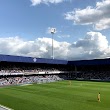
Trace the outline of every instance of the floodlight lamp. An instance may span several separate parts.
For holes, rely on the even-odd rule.
[[[51,28],[51,34],[57,33],[56,32],[56,28]]]

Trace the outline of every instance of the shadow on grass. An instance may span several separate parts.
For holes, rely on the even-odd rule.
[[[92,103],[90,102],[97,103],[99,102],[96,100],[94,100],[90,99],[92,100],[87,100],[87,102],[89,102]]]

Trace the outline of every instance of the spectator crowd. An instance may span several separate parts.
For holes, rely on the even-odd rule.
[[[45,83],[59,81],[64,79],[62,78],[61,78],[57,75],[49,75],[43,76],[39,75],[41,76],[25,76],[11,77],[0,78],[0,86],[15,85],[28,84],[35,83],[39,83],[37,84],[41,83]]]

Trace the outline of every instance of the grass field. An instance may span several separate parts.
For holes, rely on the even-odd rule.
[[[96,82],[78,81],[72,81],[72,83],[70,86],[68,81],[61,81],[57,82],[44,84],[36,84],[24,86],[15,86],[0,88],[0,104],[11,108],[15,110],[110,110],[110,83],[104,82]],[[101,102],[97,102],[97,95],[99,91],[101,94]]]

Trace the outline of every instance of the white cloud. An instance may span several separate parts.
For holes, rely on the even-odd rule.
[[[65,15],[65,19],[70,20],[71,20],[75,23],[74,24],[84,25],[88,25],[91,24],[95,26],[93,27],[97,30],[101,30],[105,29],[110,28],[110,0],[102,0],[101,2],[97,2],[95,7],[88,6],[84,9],[76,9],[70,12],[67,12]]]
[[[32,2],[32,6],[35,6],[42,3],[47,4],[52,3],[50,4],[55,4],[60,3],[66,0],[29,0]]]
[[[105,18],[101,20],[95,24],[94,28],[97,30],[101,30],[110,28],[110,18]]]
[[[109,45],[107,40],[105,36],[98,32],[87,32],[87,35],[83,38],[78,40],[78,41],[71,43],[73,44],[66,42],[61,42],[54,40],[54,55],[56,59],[65,59],[70,60],[85,59],[102,58],[110,57],[110,45]],[[3,54],[15,55],[26,56],[38,57],[47,58],[51,58],[51,56],[52,50],[51,52],[52,46],[52,40],[53,39],[44,37],[42,38],[38,38],[33,41],[26,41],[22,39],[19,37],[11,37],[7,38],[0,38],[0,53]]]

